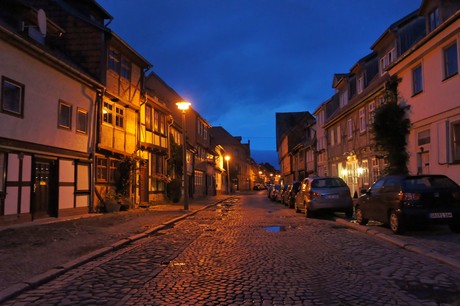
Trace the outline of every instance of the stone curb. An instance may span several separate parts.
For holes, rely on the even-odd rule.
[[[232,196],[221,200],[217,200],[196,210],[190,212],[186,212],[182,215],[165,222],[158,226],[149,229],[139,234],[134,235],[127,238],[124,238],[117,242],[87,254],[79,257],[60,266],[51,269],[41,274],[37,275],[26,281],[8,287],[0,291],[0,304],[14,297],[19,295],[23,292],[37,287],[58,277],[59,276],[72,269],[82,265],[94,259],[102,256],[115,250],[117,250],[135,241],[146,237],[151,234],[159,231],[175,223],[179,222],[208,208],[226,201],[231,198],[235,198]]]
[[[433,252],[418,246],[413,245],[405,242],[395,236],[391,236],[381,233],[366,226],[360,225],[341,218],[335,218],[335,222],[339,223],[347,227],[369,235],[371,235],[381,240],[385,241],[408,251],[416,253],[433,259],[450,266],[456,268],[460,270],[460,261],[445,256],[436,252]]]

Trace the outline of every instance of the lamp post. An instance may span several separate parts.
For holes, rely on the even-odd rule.
[[[176,104],[179,110],[183,111],[182,112],[183,144],[183,177],[184,195],[183,202],[184,210],[188,210],[189,209],[188,198],[188,182],[187,171],[186,150],[186,112],[189,108],[191,104],[191,103],[184,101],[180,102],[177,102]]]
[[[230,173],[229,164],[230,156],[228,155],[226,155],[225,158],[227,165],[227,193],[230,194]]]

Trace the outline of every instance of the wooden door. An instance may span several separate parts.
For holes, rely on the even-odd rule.
[[[52,217],[57,217],[57,207],[55,204],[55,200],[54,191],[56,186],[52,186],[55,184],[54,177],[54,167],[55,161],[42,159],[38,159],[34,161],[34,174],[33,197],[33,205],[32,210],[33,218],[40,218],[54,216]]]

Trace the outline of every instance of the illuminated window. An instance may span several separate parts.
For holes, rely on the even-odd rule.
[[[113,124],[113,114],[112,116],[113,109],[113,105],[107,102],[104,102],[103,113],[103,121],[110,124]]]
[[[117,107],[116,108],[116,116],[115,125],[118,127],[123,128],[124,126],[124,109]]]
[[[152,107],[148,105],[146,105],[145,110],[145,125],[147,130],[152,130]]]

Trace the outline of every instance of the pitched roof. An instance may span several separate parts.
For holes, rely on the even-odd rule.
[[[276,147],[278,151],[278,149],[282,136],[284,135],[298,125],[304,122],[309,122],[311,123],[316,121],[314,117],[307,111],[303,112],[296,112],[276,113]]]

